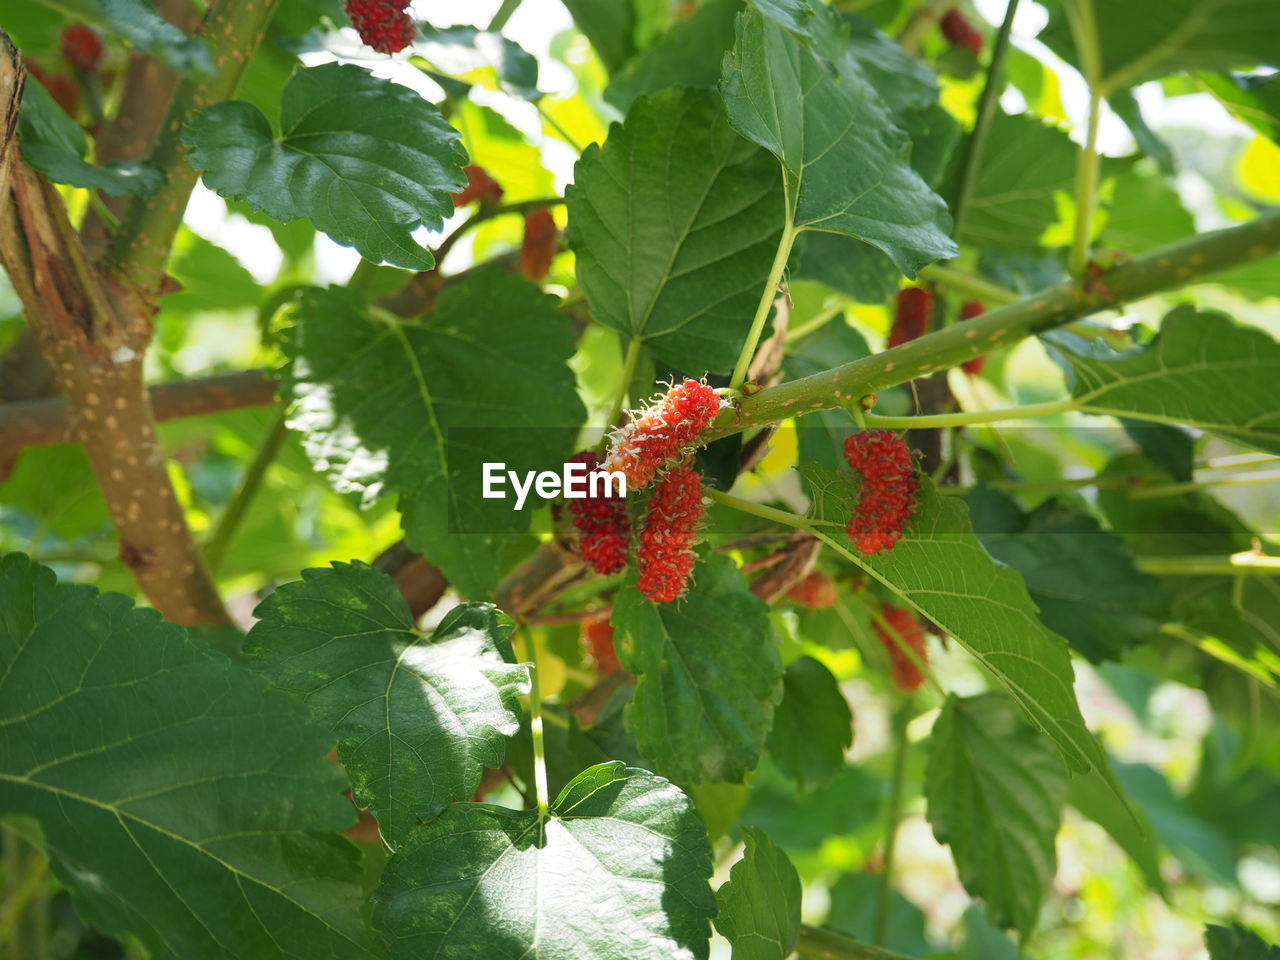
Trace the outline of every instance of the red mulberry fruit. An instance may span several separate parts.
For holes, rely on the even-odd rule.
[[[890,349],[916,339],[928,332],[932,317],[933,299],[929,291],[919,287],[908,287],[899,291],[894,321],[891,328],[887,344]]]
[[[582,622],[582,638],[587,651],[593,660],[597,674],[602,677],[612,674],[621,669],[614,642],[615,632],[610,623],[610,612],[587,616]]]
[[[786,594],[788,598],[802,606],[818,609],[832,606],[838,601],[838,592],[835,582],[829,575],[819,571],[812,571]]]
[[[983,44],[982,34],[975,29],[963,12],[955,8],[951,8],[941,18],[940,25],[944,36],[951,45],[957,47],[967,47],[976,55],[981,55]]]
[[[699,522],[703,513],[701,480],[691,465],[685,463],[669,471],[656,486],[651,497],[638,552],[639,575],[636,587],[652,601],[661,603],[675,600],[685,591],[696,560],[693,548],[697,540]]]
[[[460,208],[473,202],[494,203],[500,201],[504,193],[503,189],[488,173],[484,168],[478,165],[468,165],[463,169],[468,179],[468,185],[461,191],[453,195],[454,208]]]
[[[555,222],[549,210],[540,207],[526,213],[524,220],[524,233],[519,258],[520,271],[529,279],[539,283],[549,272],[552,260],[556,252],[558,232]]]
[[[411,44],[417,34],[413,19],[405,12],[410,0],[346,0],[346,10],[351,21],[364,43],[376,51],[386,54],[399,52]]]
[[[630,522],[624,497],[598,497],[567,498],[574,525],[580,532],[579,548],[583,558],[597,574],[608,575],[620,571],[627,564],[630,536]],[[593,452],[584,452],[572,457],[572,462],[584,463],[591,473],[599,467],[599,458]]]
[[[721,407],[721,399],[707,383],[686,378],[681,384],[674,385],[660,398],[644,411],[634,414],[629,423],[615,431],[604,464],[605,471],[622,471],[627,478],[628,490],[640,490],[647,486],[665,465],[688,450],[715,418]]]
[[[845,530],[860,551],[869,554],[893,548],[901,538],[903,529],[914,513],[918,483],[911,455],[903,438],[889,430],[865,430],[847,437],[845,444],[845,458],[861,478],[861,491],[852,516]]]
[[[105,53],[101,39],[93,29],[82,24],[75,24],[64,29],[61,36],[61,47],[64,58],[76,70],[85,74],[97,72],[102,65]]]
[[[893,637],[884,628],[878,620],[874,622],[876,632],[889,653],[894,683],[904,692],[913,692],[923,683],[923,675],[916,663],[902,648],[903,643],[917,654],[921,662],[926,660],[924,628],[909,610],[886,604],[881,607],[881,616],[898,637]]]
[[[967,300],[961,307],[961,322],[974,319],[985,313],[985,307],[981,300]],[[963,362],[962,369],[971,376],[977,376],[981,374],[985,366],[986,360],[985,354]]]

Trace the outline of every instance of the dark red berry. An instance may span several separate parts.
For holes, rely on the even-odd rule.
[[[985,313],[985,307],[981,300],[972,299],[964,302],[961,309],[961,321],[973,320]],[[963,362],[962,369],[971,376],[979,376],[984,369],[986,361],[986,355],[982,355]]]
[[[582,621],[582,638],[585,646],[594,663],[598,676],[607,676],[621,669],[615,646],[615,632],[610,623],[610,613],[606,612],[589,616]]]
[[[916,663],[902,648],[903,643],[917,654],[921,661],[926,661],[925,634],[923,626],[909,610],[886,604],[881,607],[881,616],[896,636],[891,636],[878,620],[874,624],[876,632],[889,654],[894,682],[904,692],[913,692],[923,683],[923,675]]]
[[[952,46],[969,48],[976,55],[980,55],[983,47],[983,35],[974,28],[964,13],[953,7],[947,11],[941,19],[940,24],[944,36]]]
[[[61,47],[64,58],[76,70],[86,74],[96,72],[101,68],[105,54],[101,39],[93,29],[82,24],[75,24],[64,29],[61,36]]]
[[[599,574],[606,575],[618,572],[626,566],[630,541],[630,521],[624,497],[601,497],[566,498],[574,525],[579,532],[579,549],[584,560]],[[599,459],[595,453],[584,451],[571,459],[575,462],[585,463],[589,472],[599,467]]]
[[[410,0],[346,0],[346,10],[351,21],[364,43],[380,53],[389,54],[398,52],[411,44],[416,36],[416,26],[406,10]]]
[[[928,290],[918,287],[909,287],[899,291],[894,321],[890,331],[887,346],[892,348],[916,339],[928,332],[932,318],[933,304],[932,296]]]
[[[503,189],[488,173],[483,167],[476,165],[468,165],[463,169],[468,179],[468,185],[461,191],[453,195],[454,208],[462,207],[476,201],[484,203],[495,203],[501,200],[504,193]]]
[[[838,601],[838,590],[834,580],[827,574],[816,570],[811,572],[788,592],[786,597],[803,606],[817,609],[831,607]]]
[[[651,497],[638,552],[639,576],[637,582],[638,589],[653,602],[672,602],[684,593],[696,560],[693,548],[697,540],[698,525],[703,513],[701,479],[692,466],[686,463],[668,471],[655,488]]]
[[[524,234],[519,257],[520,271],[527,277],[536,282],[543,280],[549,272],[552,260],[556,252],[558,232],[555,222],[549,210],[539,207],[525,214]]]
[[[869,554],[893,548],[901,538],[903,530],[914,512],[918,482],[910,452],[901,436],[889,430],[865,430],[848,437],[845,443],[845,458],[861,479],[859,498],[846,529],[847,534],[861,552]]]

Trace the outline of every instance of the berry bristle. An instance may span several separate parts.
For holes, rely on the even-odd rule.
[[[672,601],[683,595],[697,558],[693,550],[698,538],[698,527],[703,511],[701,479],[691,465],[684,463],[669,470],[655,487],[651,497],[638,551],[638,589],[653,602],[663,603]]]
[[[624,497],[589,497],[567,499],[574,526],[580,532],[579,549],[583,558],[597,574],[606,575],[618,572],[626,566],[630,541],[630,521]],[[590,474],[599,468],[599,458],[593,451],[574,455],[571,462],[585,463]]]
[[[861,552],[869,554],[893,548],[901,538],[903,530],[914,512],[918,482],[910,452],[901,436],[889,430],[865,430],[846,438],[844,450],[846,460],[861,479],[859,498],[846,529],[847,534]]]
[[[923,626],[909,610],[885,603],[880,611],[884,620],[897,636],[893,637],[884,628],[878,620],[874,622],[876,633],[888,652],[895,684],[904,692],[914,692],[923,682],[924,677],[916,663],[902,648],[900,643],[905,643],[922,661],[926,661],[925,634]]]
[[[699,436],[712,422],[720,411],[722,402],[718,394],[705,382],[687,378],[680,384],[674,385],[645,410],[634,414],[629,423],[615,431],[603,466],[606,471],[621,471],[627,478],[628,490],[642,490],[673,460],[691,449]]]

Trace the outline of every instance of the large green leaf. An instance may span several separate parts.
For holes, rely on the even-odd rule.
[[[1260,329],[1235,323],[1226,315],[1181,304],[1166,315],[1155,338],[1148,344],[1121,352],[1063,331],[1044,337],[1061,351],[1074,374],[1071,392],[1081,410],[1092,413],[1122,415],[1142,419],[1183,424],[1209,430],[1259,449],[1280,453],[1280,405],[1275,402],[1274,385],[1280,377],[1280,344]]]
[[[820,4],[805,12],[817,40],[799,36],[778,21],[750,6],[738,18],[735,46],[725,63],[725,77],[721,87],[732,123],[742,134],[772,152],[781,161],[795,227],[841,233],[869,242],[889,255],[903,273],[914,278],[916,270],[934,260],[956,256],[957,249],[949,237],[951,220],[942,201],[909,165],[910,139],[893,121],[891,111],[859,65],[854,52],[835,43],[842,29],[830,8]]]
[[[1280,7],[1271,0],[1164,0],[1158,3],[1130,3],[1096,2],[1092,4],[1097,30],[1102,88],[1106,91],[1127,87],[1141,81],[1188,70],[1240,67],[1277,63],[1275,38],[1280,35]],[[1061,5],[1072,0],[1056,0],[1048,5],[1053,15],[1048,26],[1038,37],[1061,56],[1076,65],[1080,63],[1070,25]]]
[[[694,583],[682,601],[665,604],[652,604],[632,584],[620,590],[616,598],[612,624],[629,642],[620,649],[624,667],[639,677],[635,696],[626,713],[628,727],[635,733],[640,751],[663,774],[690,784],[726,780],[738,782],[757,765],[781,692],[782,668],[765,604],[753,595],[731,559],[718,555],[705,558],[696,566]]]
[[[377,894],[374,921],[390,941],[390,957],[474,960],[478,954],[498,960],[534,957],[545,960],[689,960],[707,957],[714,900],[706,878],[713,872],[706,832],[687,797],[670,782],[618,762],[590,767],[566,786],[543,820],[537,811],[510,810],[486,804],[455,804],[413,832],[388,863]]]
[[[804,790],[812,790],[830,781],[845,768],[844,752],[853,741],[853,715],[835,678],[824,664],[807,655],[794,661],[787,668],[783,679],[784,691],[766,744],[775,764]]]
[[[1002,695],[987,694],[967,699],[949,698],[934,726],[925,780],[928,815],[938,842],[950,844],[960,877],[968,892],[983,898],[995,923],[1029,933],[1035,928],[1040,903],[1056,873],[1055,840],[1067,787],[1066,772],[1052,744],[1023,722],[1015,705]]]
[[[1140,571],[1121,536],[1102,529],[1096,519],[1051,499],[1025,515],[1013,500],[988,488],[977,488],[968,499],[973,522],[984,547],[997,560],[1021,572],[1042,621],[1093,662],[1121,658],[1127,649],[1149,638],[1168,614],[1168,601],[1159,579]]]
[[[355,822],[340,769],[323,759],[333,740],[293,698],[269,688],[265,680],[196,644],[150,609],[136,609],[127,597],[57,582],[52,572],[17,553],[0,558],[0,813],[37,819],[61,880],[75,893],[85,920],[112,934],[136,933],[156,956],[294,958],[322,951],[327,958],[376,957],[360,918],[357,856],[350,843],[331,833]]]
[[[29,77],[24,88],[19,116],[19,139],[24,160],[54,182],[96,190],[115,196],[131,194],[150,195],[163,183],[163,177],[158,169],[145,163],[119,163],[97,166],[87,162],[88,143],[83,130],[59,105],[41,82]]]
[[[715,921],[718,931],[732,943],[732,960],[787,960],[792,954],[799,939],[802,891],[798,874],[784,852],[760,830],[746,829],[744,833],[745,850],[742,859],[731,868],[730,879],[717,891],[718,913]]]
[[[357,294],[338,289],[308,291],[301,299],[282,340],[289,361],[282,390],[296,401],[289,424],[303,433],[308,454],[340,491],[360,490],[371,500],[386,491],[396,491],[408,542],[428,556],[467,597],[481,597],[492,591],[499,569],[496,552],[506,533],[528,528],[529,510],[514,512],[512,500],[483,499],[478,464],[484,460],[507,463],[512,470],[559,469],[571,451],[573,431],[585,416],[566,362],[572,351],[570,328],[551,298],[522,278],[498,271],[485,271],[442,294],[434,309],[419,323],[368,314]]]
[[[1205,942],[1211,960],[1280,960],[1280,946],[1269,945],[1250,929],[1239,924],[1233,924],[1229,927],[1220,925],[1210,924],[1205,926]]]
[[[429,639],[416,631],[412,612],[392,579],[368,565],[355,562],[302,571],[302,580],[281,586],[254,610],[259,620],[249,634],[245,653],[279,687],[304,698],[314,714],[332,727],[338,738],[339,757],[351,776],[355,799],[377,817],[384,838],[397,845],[418,819],[432,817],[446,804],[471,797],[485,768],[501,766],[507,741],[521,726],[517,696],[529,692],[528,668],[503,661],[514,624],[490,604],[472,603],[454,607]]]
[[[202,171],[205,184],[225,198],[243,199],[281,222],[305,217],[340,244],[354,247],[367,259],[423,271],[435,265],[431,253],[413,241],[412,232],[421,226],[437,230],[454,211],[451,194],[467,185],[462,169],[467,160],[458,133],[443,119],[438,108],[408,88],[376,77],[358,66],[332,63],[295,71],[283,90],[279,134],[258,108],[242,100],[216,104],[190,121],[184,135],[192,165]]]
[[[1044,626],[1019,574],[991,559],[972,530],[966,506],[956,498],[940,496],[928,478],[921,478],[916,509],[902,539],[893,549],[867,556],[847,547],[859,565],[943,629],[977,658],[1016,700],[1034,724],[1055,743],[1072,769],[1083,772],[1095,767],[1106,769],[1102,748],[1085,726],[1072,686],[1074,675],[1067,643]],[[843,532],[858,492],[852,481],[816,464],[803,464],[799,469],[809,482],[815,518],[832,525],[826,528],[837,543],[848,542]]]
[[[782,226],[783,208],[780,179],[773,159],[733,131],[715,94],[709,91],[674,89],[635,102],[622,128],[615,127],[603,146],[589,146],[575,168],[575,183],[566,192],[578,276],[596,319],[626,335],[644,340],[660,359],[681,370],[726,373],[732,368],[767,280]]]

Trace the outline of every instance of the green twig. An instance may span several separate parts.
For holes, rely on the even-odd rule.
[[[951,208],[954,223],[952,236],[960,238],[977,173],[981,167],[986,143],[1004,85],[1004,64],[1010,41],[1012,27],[1019,0],[1008,0],[1004,17],[996,38],[977,112],[973,131],[967,141],[960,162],[960,172]]]
[[[880,416],[868,413],[865,418],[866,426],[893,429],[914,429],[959,427],[1047,416],[1068,412],[1075,408],[1075,401],[1072,397],[1058,400],[1005,409],[913,416]]]
[[[733,373],[729,386],[734,389],[740,388],[747,379],[748,371],[770,311],[778,293],[778,289],[796,236],[790,197],[785,200],[785,213],[784,226],[766,284],[761,296],[749,331]]]
[[[834,306],[827,308],[803,323],[793,327],[789,327],[783,341],[789,345],[821,329],[834,319],[843,315],[847,305],[842,302]]]
[[[1254,573],[1272,576],[1280,576],[1280,557],[1246,551],[1225,557],[1217,556],[1142,556],[1137,558],[1139,567],[1146,572],[1166,576],[1194,576],[1237,575],[1245,573]]]
[[[538,664],[537,641],[532,631],[524,627],[524,635],[531,664],[530,674],[531,684],[529,705],[535,787],[536,803],[540,822],[545,822],[549,815],[549,796],[544,735],[544,724],[541,706],[540,685],[540,670]]]
[[[1093,0],[1075,0],[1064,5],[1083,77],[1089,89],[1086,141],[1077,162],[1075,197],[1076,214],[1074,238],[1069,267],[1072,276],[1082,283],[1088,266],[1100,166],[1097,143],[1103,94],[1101,56]]]
[[[933,264],[920,269],[920,276],[961,293],[982,299],[987,304],[998,304],[1003,305],[1017,302],[1020,298],[1016,292],[981,277],[960,269],[937,264]]]
[[[254,498],[258,492],[268,469],[278,453],[288,432],[286,421],[286,411],[282,410],[258,449],[253,460],[247,468],[235,493],[219,520],[204,549],[205,561],[211,574],[216,574]]]
[[[502,4],[492,17],[487,27],[487,32],[498,32],[502,30],[521,4],[522,0],[503,0]]]
[[[437,269],[441,265],[448,253],[461,237],[477,226],[485,222],[507,214],[522,214],[541,207],[551,207],[565,203],[562,197],[549,196],[505,204],[481,204],[480,208],[442,240],[433,253]]]
[[[893,873],[897,834],[900,826],[908,749],[907,726],[911,716],[911,696],[907,695],[894,712],[892,724],[893,746],[893,766],[889,804],[886,816],[886,831],[884,843],[884,857],[880,878],[874,937],[874,943],[878,946],[883,945],[887,936],[891,911],[893,888]]]
[[[631,385],[642,349],[643,343],[639,337],[633,337],[628,343],[625,354],[618,392],[605,423],[606,430],[618,424],[628,396]]]

